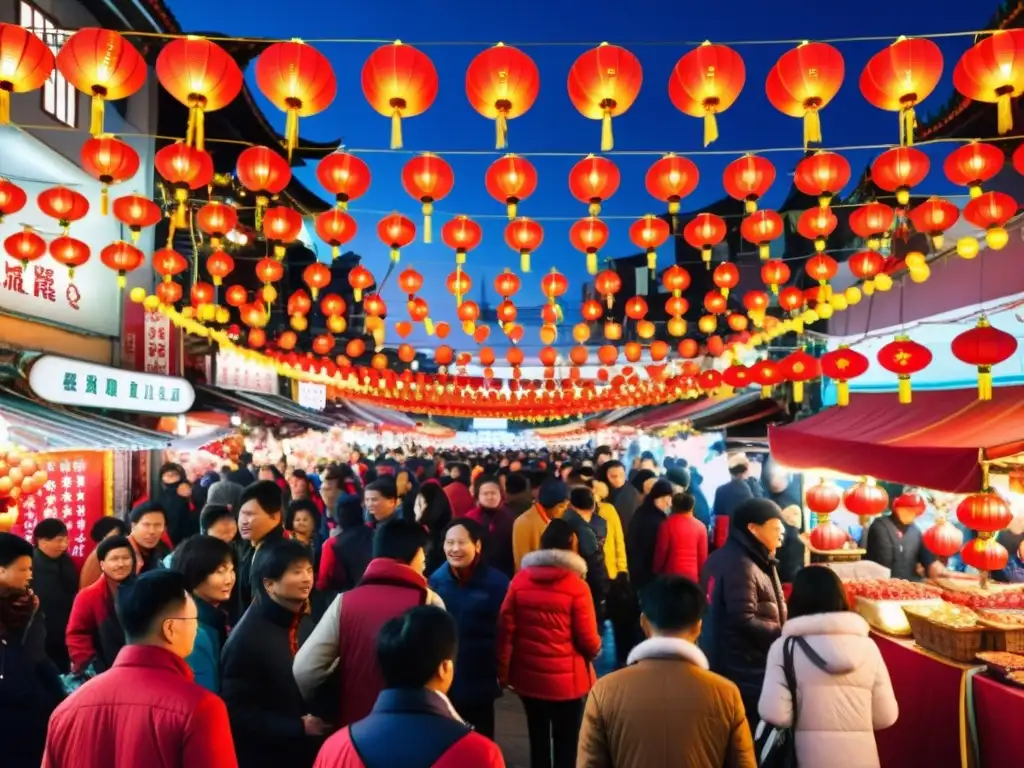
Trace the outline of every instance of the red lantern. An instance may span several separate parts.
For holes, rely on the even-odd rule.
[[[108,187],[131,179],[138,171],[140,164],[138,153],[129,145],[111,136],[102,136],[98,138],[89,137],[83,145],[80,155],[82,166],[90,175],[102,183],[100,211],[103,216],[108,214]],[[0,204],[0,214],[4,209]]]
[[[92,97],[90,134],[95,137],[103,135],[104,100],[116,101],[127,98],[139,91],[145,82],[147,66],[139,51],[117,31],[88,27],[80,29],[65,40],[56,56],[56,64],[64,78],[78,90]]]
[[[722,298],[727,298],[730,290],[734,288],[738,285],[740,278],[739,269],[731,262],[723,262],[715,268],[712,277],[713,282],[721,291]]]
[[[15,24],[0,24],[0,58],[1,64],[0,75],[0,125],[10,124],[10,93],[23,93],[39,89],[48,81],[55,66],[55,57],[49,46],[30,30]]]
[[[281,280],[284,274],[284,267],[280,261],[268,258],[262,258],[256,265],[254,269],[256,276],[265,286]]]
[[[398,279],[399,286],[402,290],[411,300],[414,296],[422,288],[424,280],[422,274],[411,267],[405,269],[399,274]]]
[[[451,272],[446,280],[446,289],[457,299],[457,303],[461,303],[461,297],[467,294],[472,289],[472,280],[470,276],[459,268],[455,271]]]
[[[997,571],[1005,568],[1009,557],[1008,551],[993,538],[980,536],[966,544],[961,553],[961,558],[965,564],[981,572],[982,576],[982,587],[987,583],[987,574],[992,571]]]
[[[87,215],[90,206],[87,198],[79,192],[63,186],[55,186],[40,192],[37,198],[37,207],[45,214],[57,220],[59,225],[66,235],[70,224],[83,218]]]
[[[870,202],[854,209],[851,213],[849,219],[850,228],[856,235],[864,240],[868,248],[874,251],[880,248],[882,240],[887,240],[895,219],[895,211],[890,206],[876,202]]]
[[[805,298],[802,291],[793,285],[780,291],[778,295],[778,300],[779,306],[788,312],[794,313],[805,305]]]
[[[569,186],[574,198],[589,205],[590,216],[599,216],[602,202],[611,198],[619,187],[620,181],[620,173],[616,165],[611,160],[599,156],[589,155],[574,165],[569,174]]]
[[[631,319],[638,321],[643,319],[646,315],[648,311],[648,306],[646,301],[640,296],[634,296],[626,302],[624,311],[626,316]]]
[[[473,301],[465,300],[457,307],[457,315],[459,319],[464,325],[473,324],[479,319],[480,313],[479,305]]]
[[[178,204],[175,223],[176,228],[184,229],[187,224],[186,213],[191,190],[200,188],[209,184],[213,178],[213,166],[212,159],[206,152],[190,147],[183,143],[179,142],[167,146],[156,152],[154,163],[157,171],[171,187],[174,198]]]
[[[797,230],[801,236],[814,242],[815,250],[820,253],[825,250],[828,236],[834,231],[838,224],[838,220],[829,208],[818,207],[805,210],[798,219]]]
[[[115,199],[113,203],[113,212],[115,217],[131,231],[131,242],[137,243],[144,228],[156,225],[164,217],[160,207],[150,200],[140,195],[134,194]]]
[[[349,215],[336,207],[318,214],[315,220],[315,227],[317,234],[332,250],[332,258],[336,259],[340,254],[340,247],[349,241],[355,236],[357,229],[356,221]]]
[[[291,316],[300,315],[305,316],[312,310],[312,301],[305,290],[299,289],[289,296],[286,306],[287,314]],[[277,270],[271,270],[275,273],[272,275],[263,275],[271,277],[271,281],[279,279]],[[269,270],[271,265],[277,263],[270,260],[268,267]]]
[[[368,190],[371,179],[371,173],[366,163],[357,157],[345,152],[337,151],[324,158],[318,163],[316,171],[318,179],[323,187],[336,197],[336,206],[339,210],[346,211],[348,203],[362,196]]]
[[[908,215],[911,222],[916,230],[930,236],[935,251],[942,250],[944,239],[944,232],[954,225],[959,218],[959,211],[956,206],[944,199],[933,196],[910,211]]]
[[[383,218],[378,224],[377,230],[379,239],[390,249],[390,257],[392,262],[397,263],[400,258],[400,249],[408,245],[415,239],[416,229],[412,221],[398,213],[394,213]]]
[[[887,370],[898,375],[898,381],[899,401],[904,404],[911,403],[911,375],[925,369],[932,361],[933,355],[927,348],[904,335],[897,335],[894,340],[881,348],[878,353],[877,358],[880,365]]]
[[[273,208],[267,209],[262,220],[262,230],[265,237],[274,243],[274,256],[281,261],[286,255],[285,245],[295,242],[301,233],[303,224],[301,215],[297,211],[285,206],[277,206]]]
[[[671,233],[668,223],[662,219],[649,214],[647,214],[630,225],[629,236],[634,245],[645,250],[647,257],[647,267],[653,273],[656,268],[656,249],[667,241]],[[591,274],[596,274],[596,265]]]
[[[848,534],[834,523],[827,520],[823,521],[820,520],[810,534],[810,542],[813,548],[821,552],[840,551],[849,539]]]
[[[680,297],[689,287],[691,283],[691,277],[688,271],[684,268],[676,264],[671,264],[662,274],[662,283],[666,289],[675,297]]]
[[[770,242],[781,236],[784,231],[784,225],[781,216],[775,211],[768,209],[761,209],[742,219],[740,228],[741,234],[745,239],[758,247],[760,259],[767,260],[770,256]]]
[[[164,248],[154,252],[152,262],[153,270],[161,275],[164,282],[170,282],[173,277],[185,271],[188,267],[189,263],[184,256],[169,248]]]
[[[298,340],[294,331],[286,330],[281,333],[278,337],[276,343],[279,349],[286,351],[290,351],[294,348]]]
[[[769,73],[766,82],[766,90],[769,101],[781,112],[789,116],[803,118],[803,143],[806,148],[811,143],[821,143],[822,138],[819,112],[829,103],[839,90],[844,77],[844,63],[841,53],[829,44],[812,42],[803,44],[784,53]]]
[[[507,299],[513,296],[520,290],[521,282],[519,278],[507,268],[495,278],[494,283],[495,290],[503,299]]]
[[[482,230],[480,226],[467,216],[459,215],[445,224],[442,229],[442,239],[446,245],[456,251],[456,263],[461,266],[466,260],[466,254],[478,246],[482,239]]]
[[[703,145],[707,146],[718,138],[716,115],[722,113],[734,104],[745,84],[745,67],[742,57],[735,51],[727,46],[707,42],[682,56],[675,66],[669,80],[668,91],[670,99],[676,108],[689,116],[703,118],[704,122]]]
[[[364,298],[363,307],[365,312],[368,317],[375,317],[380,318],[386,316],[387,310],[387,305],[379,294],[373,293],[368,295]]]
[[[142,251],[127,242],[117,241],[102,249],[100,256],[101,262],[108,268],[117,272],[117,283],[120,288],[124,288],[126,284],[126,274],[144,265],[145,257]]]
[[[678,351],[681,357],[688,359],[695,358],[699,351],[699,344],[693,339],[686,338],[679,342]]]
[[[5,217],[20,211],[27,204],[27,196],[22,188],[6,179],[0,177],[0,223],[2,223]]]
[[[783,381],[783,371],[780,365],[776,361],[769,359],[763,359],[751,366],[751,376],[754,382],[761,386],[761,395],[763,399],[769,399],[772,394],[772,389]]]
[[[601,151],[608,151],[614,148],[612,125],[612,117],[623,114],[631,107],[639,92],[642,81],[642,68],[638,59],[630,52],[618,46],[603,44],[580,55],[571,66],[568,81],[569,97],[575,107],[584,117],[602,121]]]
[[[539,91],[539,71],[534,61],[517,48],[500,43],[476,55],[469,65],[466,75],[466,92],[471,105],[481,115],[496,122],[496,149],[504,149],[507,143],[507,121],[522,115],[532,107]]]
[[[403,145],[401,119],[421,114],[429,108],[436,97],[438,89],[438,77],[435,67],[428,56],[415,48],[397,41],[393,44],[382,46],[374,51],[363,66],[361,78],[363,92],[371,107],[382,115],[391,118],[391,149],[400,149]]]
[[[231,306],[239,307],[248,301],[248,292],[242,285],[233,285],[228,287],[225,293],[225,302]],[[165,283],[160,284],[165,286]]]
[[[742,389],[750,385],[751,377],[749,369],[745,366],[738,363],[732,363],[723,373],[723,382],[734,389]]]
[[[796,350],[781,361],[784,376],[792,383],[792,398],[795,403],[803,403],[804,383],[821,376],[821,367],[818,360],[803,350]]]
[[[433,204],[448,195],[454,184],[454,174],[449,164],[440,157],[431,153],[424,153],[411,158],[404,166],[402,172],[402,182],[406,192],[422,204],[423,224],[423,243],[432,243],[431,219],[433,212]]]
[[[686,158],[670,153],[655,162],[646,173],[645,183],[648,193],[655,198],[668,203],[668,212],[674,216],[679,213],[681,200],[695,190],[699,180],[699,172],[697,166]]]
[[[162,304],[169,305],[175,304],[181,300],[182,296],[182,287],[178,283],[172,282],[159,282],[155,291],[157,297]],[[242,298],[244,303],[245,297]]]
[[[923,496],[916,492],[904,492],[893,501],[891,506],[893,511],[904,510],[912,514],[915,518],[923,515],[927,508],[926,502]]]
[[[515,322],[517,317],[518,311],[514,303],[507,299],[499,304],[496,308],[496,315],[497,319],[503,326]]]
[[[986,318],[981,316],[975,327],[961,333],[952,340],[951,350],[956,359],[978,368],[978,400],[991,400],[993,393],[991,370],[993,366],[1003,362],[1013,356],[1017,352],[1018,342],[1013,335],[990,326]]]
[[[236,166],[236,174],[240,183],[256,196],[256,221],[257,227],[261,226],[263,210],[269,205],[271,199],[284,190],[291,180],[291,169],[287,161],[274,150],[263,146],[254,146],[246,149],[239,155]]]
[[[298,144],[299,134],[298,125],[299,117],[309,117],[325,110],[335,98],[337,88],[335,76],[329,60],[313,47],[297,40],[274,43],[264,49],[257,59],[255,67],[256,82],[262,94],[279,109],[286,113],[285,132],[285,146],[289,160]]]
[[[197,282],[191,286],[190,297],[190,303],[195,307],[205,306],[214,304],[215,290],[209,283],[201,282]]]
[[[595,288],[598,294],[605,298],[607,307],[611,310],[614,300],[614,295],[620,291],[622,287],[622,282],[621,277],[613,270],[607,269],[600,272],[595,278]]]
[[[884,270],[885,262],[885,258],[875,251],[861,251],[853,255],[848,259],[847,263],[851,272],[854,276],[868,284],[872,284],[873,278]]]
[[[320,304],[321,312],[327,317],[343,316],[347,308],[345,301],[342,297],[333,293],[324,295],[321,299]]]
[[[932,92],[940,80],[943,67],[942,52],[934,42],[922,38],[910,39],[902,37],[872,56],[861,74],[860,89],[866,100],[874,106],[884,110],[899,112],[899,133],[901,145],[913,145],[914,131],[917,123],[914,108]]]
[[[196,223],[203,232],[210,236],[210,243],[213,248],[217,249],[221,247],[223,239],[236,228],[238,219],[236,209],[215,199],[200,208],[196,213]]]
[[[537,173],[533,165],[526,159],[512,153],[497,160],[489,166],[485,176],[485,185],[489,194],[499,202],[506,205],[508,216],[510,220],[516,217],[519,204],[533,193],[537,186]]]
[[[591,323],[596,322],[603,314],[603,308],[599,301],[591,299],[583,302],[581,306],[581,315],[587,323]]]
[[[508,246],[520,253],[520,270],[527,274],[530,270],[530,255],[542,244],[544,234],[542,226],[538,222],[526,217],[519,217],[505,226],[505,240]]]
[[[229,254],[221,250],[215,250],[206,258],[206,268],[212,279],[215,286],[219,286],[223,284],[223,279],[229,275],[234,269],[235,265],[234,260]]]
[[[906,205],[910,199],[910,190],[924,180],[930,168],[930,160],[924,152],[910,147],[896,147],[883,152],[873,163],[871,169],[872,180],[881,189],[895,193],[897,202],[901,205]]]
[[[771,288],[772,292],[776,294],[779,292],[779,287],[784,284],[790,279],[791,271],[788,265],[781,260],[770,260],[763,265],[760,272],[762,281]]]
[[[361,357],[366,352],[366,344],[361,338],[355,338],[348,341],[345,352],[346,356],[353,359]]]
[[[542,292],[548,300],[552,304],[566,292],[568,288],[568,280],[553,267],[549,273],[542,278],[541,284]]]
[[[997,104],[997,128],[999,135],[1005,135],[1013,129],[1012,99],[1020,95],[1024,88],[1024,29],[999,29],[993,34],[983,38],[962,55],[953,72],[953,84],[957,91],[972,100]]]
[[[578,250],[586,254],[586,264],[588,273],[596,276],[598,269],[598,251],[606,245],[609,237],[609,231],[607,225],[598,218],[592,216],[574,222],[570,229],[569,238],[572,245]]]
[[[156,63],[157,78],[170,95],[189,109],[186,143],[203,151],[205,143],[205,113],[222,109],[232,102],[240,93],[243,82],[242,72],[234,58],[215,42],[196,36],[185,36],[168,41],[161,50]]]
[[[874,481],[869,479],[858,483],[845,491],[843,498],[844,505],[848,511],[862,517],[869,517],[878,515],[887,509],[889,502],[888,494],[883,487],[877,485]]]
[[[46,242],[29,227],[25,227],[23,230],[7,237],[4,241],[4,248],[8,255],[20,262],[23,269],[27,268],[28,263],[38,260],[45,254],[47,249]]]
[[[810,510],[820,516],[829,515],[837,510],[842,500],[841,490],[835,485],[823,479],[805,491],[805,503]]]
[[[774,165],[767,159],[752,154],[748,154],[730,162],[723,172],[723,185],[728,195],[734,199],[744,201],[746,213],[752,213],[757,210],[757,200],[765,194],[775,179],[776,173]]]
[[[955,148],[947,157],[944,164],[944,171],[948,179],[954,184],[968,187],[971,198],[979,197],[982,192],[982,184],[995,176],[1002,170],[1005,160],[1002,150],[992,144],[973,141]]]
[[[957,508],[957,519],[966,527],[980,532],[995,533],[1007,527],[1013,519],[1013,514],[1009,506],[999,494],[987,489],[979,493],[969,495],[960,502]]]
[[[818,151],[799,161],[794,172],[794,185],[805,194],[817,198],[821,207],[828,207],[833,197],[838,194],[851,178],[851,169],[848,161],[839,154],[826,151]]]
[[[947,558],[960,551],[963,544],[963,533],[954,525],[944,519],[937,519],[934,525],[923,532],[923,543],[928,550],[938,557]]]
[[[700,250],[702,259],[709,270],[713,248],[723,241],[727,233],[727,227],[724,220],[715,214],[707,213],[699,213],[684,226],[683,236],[687,243],[692,247]]]
[[[315,262],[308,266],[303,270],[302,277],[303,281],[309,286],[312,298],[316,300],[320,290],[330,284],[332,276],[331,271],[326,265],[319,262]]]
[[[69,279],[73,279],[75,269],[88,261],[91,256],[89,247],[86,243],[67,236],[62,236],[51,241],[49,247],[50,256],[60,264],[68,268]]]
[[[260,328],[250,328],[247,337],[248,346],[258,349],[264,346],[266,342],[266,334],[264,330]]]
[[[963,210],[964,218],[975,226],[986,230],[986,243],[994,250],[1001,250],[1008,242],[1009,238],[1004,225],[1016,214],[1018,207],[1013,197],[1004,193],[992,191],[981,195],[969,201]]]
[[[721,386],[722,380],[722,374],[712,368],[701,372],[697,378],[697,384],[699,388],[705,392],[712,392],[716,390]]]

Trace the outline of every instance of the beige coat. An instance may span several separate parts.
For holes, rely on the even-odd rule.
[[[711,672],[706,657],[695,645],[684,640],[671,638],[651,638],[636,646],[628,657],[629,666],[600,679],[589,694],[579,740],[577,768],[651,768],[656,765],[675,768],[757,768],[752,739],[739,691],[735,684]]]

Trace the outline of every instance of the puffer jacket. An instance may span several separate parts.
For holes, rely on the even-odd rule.
[[[690,514],[674,513],[668,517],[658,532],[653,565],[653,570],[656,575],[666,574],[684,576],[695,582],[699,582],[700,573],[708,556],[708,537],[707,528]]]
[[[786,683],[783,665],[783,645],[787,637],[803,637],[827,665],[828,671],[819,670],[798,645],[794,647],[794,667],[797,690],[797,713],[796,750],[799,764],[819,768],[878,768],[880,764],[873,731],[891,727],[898,718],[898,707],[885,663],[875,643],[869,636],[869,626],[863,618],[852,612],[805,615],[788,621],[780,638],[774,642],[769,653],[764,687],[760,698],[759,711],[762,718],[772,724],[785,727],[792,725],[794,704]]]
[[[101,576],[100,580],[79,592],[74,601],[68,623],[65,637],[72,671],[81,672],[92,663],[97,672],[105,671],[112,666],[125,641],[124,633],[116,613],[114,595],[106,578]]]
[[[567,550],[539,550],[528,554],[522,559],[522,568],[513,579],[501,609],[498,631],[498,673],[501,684],[511,686],[520,696],[555,701],[562,701],[580,698],[588,693],[596,679],[592,661],[598,654],[601,646],[592,596],[585,580],[586,564],[579,555]]]

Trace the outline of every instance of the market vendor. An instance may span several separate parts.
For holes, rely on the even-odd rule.
[[[891,570],[891,577],[915,581],[928,577],[933,578],[942,575],[946,570],[942,563],[924,546],[922,532],[915,522],[916,514],[913,508],[900,507],[872,521],[867,531],[865,559],[876,562]]]

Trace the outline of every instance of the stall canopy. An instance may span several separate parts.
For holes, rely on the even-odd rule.
[[[80,450],[122,450],[127,451],[164,449],[171,443],[172,435],[149,430],[93,412],[42,403],[13,389],[0,386],[0,422],[6,427],[7,437],[14,444],[34,452],[46,452]]]
[[[398,431],[408,431],[416,428],[416,421],[400,412],[368,405],[363,403],[345,402],[345,407],[351,411],[356,417],[381,429],[388,429]]]
[[[616,422],[616,426],[629,426],[645,429],[656,429],[683,422],[690,422],[694,428],[703,431],[721,429],[766,419],[780,412],[779,404],[774,399],[762,399],[759,391],[717,398],[711,397],[700,400],[687,400],[632,413]]]
[[[286,397],[243,391],[231,391],[206,385],[199,385],[195,388],[203,401],[218,400],[228,404],[235,410],[250,412],[279,421],[294,423],[309,429],[328,430],[342,425],[340,420],[303,407]]]
[[[894,393],[856,393],[847,407],[832,407],[806,420],[768,429],[772,456],[781,464],[794,469],[836,471],[852,475],[866,475],[889,481],[950,492],[962,493],[979,491],[981,482],[980,460],[998,461],[1024,452],[1024,386],[997,388],[992,401],[978,401],[976,389],[914,392],[912,404],[901,405]]]

